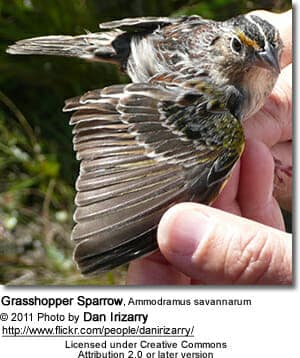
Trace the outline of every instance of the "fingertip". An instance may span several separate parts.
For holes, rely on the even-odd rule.
[[[163,253],[168,252],[184,256],[187,255],[191,255],[195,250],[199,243],[203,229],[205,232],[205,224],[208,217],[205,213],[195,209],[195,204],[184,203],[173,206],[165,213],[162,218],[158,228],[158,241],[160,249]]]

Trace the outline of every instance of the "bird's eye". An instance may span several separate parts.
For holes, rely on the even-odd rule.
[[[242,49],[242,45],[240,41],[235,37],[233,37],[231,41],[231,47],[234,52],[239,53],[240,53],[240,52]]]

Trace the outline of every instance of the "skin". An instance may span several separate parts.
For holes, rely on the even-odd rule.
[[[264,11],[254,12],[272,23],[279,29],[284,45],[281,61],[282,71],[272,93],[261,110],[245,122],[246,145],[242,158],[237,164],[227,185],[212,207],[193,203],[185,203],[174,206],[164,214],[158,228],[158,241],[161,252],[132,262],[129,267],[127,281],[129,285],[234,284],[292,285],[292,236],[284,231],[284,223],[279,204],[287,210],[291,210],[291,178],[290,171],[292,153],[292,12],[277,14]]]

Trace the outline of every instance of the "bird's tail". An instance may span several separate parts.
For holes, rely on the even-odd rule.
[[[48,36],[32,38],[18,41],[7,49],[7,53],[12,54],[31,55],[29,54],[44,55],[52,55],[83,58],[87,60],[96,61],[114,62],[120,65],[127,60],[127,58],[129,51],[130,42],[127,34],[120,30],[116,29],[108,32],[89,33],[77,36],[63,36],[59,35],[55,36]]]

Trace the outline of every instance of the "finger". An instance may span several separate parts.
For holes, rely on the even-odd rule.
[[[144,258],[136,260],[131,262],[128,269],[127,278],[127,285],[189,285],[191,280],[186,276],[182,273],[178,271],[159,253],[155,253]]]
[[[283,49],[281,57],[281,67],[283,68],[292,62],[292,36],[293,18],[292,20],[293,15],[292,10],[287,11],[283,13],[278,14],[266,11],[261,10],[252,12],[252,14],[259,16],[266,20],[275,26],[279,30],[281,38],[283,42]]]
[[[219,195],[212,205],[212,207],[218,208],[226,211],[236,215],[241,215],[241,212],[238,204],[236,199],[238,191],[239,182],[240,162],[241,161],[238,161],[234,168],[229,180],[228,181],[224,188]]]
[[[247,140],[244,152],[241,161],[240,177],[238,198],[238,202],[243,216],[247,218],[276,228],[284,231],[284,223],[281,212],[277,202],[273,197],[274,165],[273,157],[269,149],[261,142],[254,140]]]
[[[252,117],[245,121],[244,126],[246,138],[255,138],[260,140],[270,147],[271,147],[280,142],[288,141],[292,139],[292,65],[288,65],[281,73],[272,92],[262,109]]]
[[[159,246],[165,257],[179,270],[192,278],[192,282],[198,281],[208,284],[291,284],[292,280],[291,245],[291,235],[252,221],[230,214],[220,210],[199,204],[187,203],[177,205],[168,210],[159,224],[158,233]]]
[[[293,159],[292,152],[293,148],[292,145],[292,141],[288,141],[286,142],[282,142],[277,144],[271,148],[271,150],[273,157],[279,160],[282,164],[283,165],[287,167],[287,169],[292,167],[293,163]]]
[[[272,154],[275,160],[274,186],[274,190],[273,194],[280,206],[282,208],[290,212],[292,211],[292,142],[286,142],[284,143],[280,143],[271,148]]]

